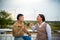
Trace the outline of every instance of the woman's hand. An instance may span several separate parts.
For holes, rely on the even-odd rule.
[[[31,27],[35,25],[32,23],[29,24],[30,28]]]

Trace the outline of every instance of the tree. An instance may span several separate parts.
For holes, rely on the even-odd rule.
[[[10,16],[11,16],[11,14],[3,10],[4,11],[0,11],[0,28],[6,28],[9,24],[10,26],[13,21]]]

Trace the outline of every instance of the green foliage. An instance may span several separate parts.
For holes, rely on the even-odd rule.
[[[53,24],[49,24],[51,25],[51,29],[54,30],[60,30],[60,24],[55,24],[57,23]]]
[[[49,24],[50,24],[52,30],[60,30],[60,21],[45,21]],[[36,24],[38,22],[36,21],[24,21],[24,23],[28,26],[26,27],[30,29],[29,24],[29,23],[33,22],[32,23]]]
[[[0,11],[0,28],[6,28],[8,26],[6,25],[11,25],[11,24],[13,21],[10,16],[11,16],[11,14],[7,12],[3,11]]]
[[[12,20],[10,16],[11,16],[11,14],[5,11],[0,11],[0,28],[11,28],[13,28],[8,25],[12,25],[15,21]],[[50,24],[52,30],[60,30],[60,21],[45,21],[49,24]],[[34,24],[38,23],[36,22],[38,21],[24,21],[24,24],[27,25],[27,28],[30,29],[29,24],[32,22]],[[10,27],[8,27],[8,26],[9,26]]]

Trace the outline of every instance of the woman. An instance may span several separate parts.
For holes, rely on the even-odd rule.
[[[15,37],[14,40],[25,40],[23,39],[24,33],[24,32],[28,34],[30,37],[31,34],[27,31],[25,26],[23,22],[24,21],[24,17],[23,14],[18,14],[17,16],[17,20],[13,25],[13,36]]]
[[[33,31],[37,30],[37,35],[36,40],[51,40],[51,30],[50,25],[45,22],[45,18],[43,14],[39,14],[37,17],[37,24],[35,26],[31,23],[30,22],[30,27],[31,27]]]

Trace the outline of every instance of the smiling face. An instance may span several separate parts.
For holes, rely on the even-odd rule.
[[[24,16],[20,16],[19,19],[19,21],[24,21]]]
[[[42,20],[42,19],[38,14],[37,18],[37,22],[43,21]]]
[[[24,15],[22,14],[18,14],[17,16],[17,20],[23,22],[24,20]]]
[[[43,14],[39,14],[37,17],[37,22],[44,22],[45,20],[45,16]]]

